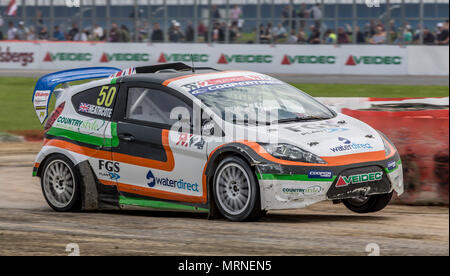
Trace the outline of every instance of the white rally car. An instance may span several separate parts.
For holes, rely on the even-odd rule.
[[[343,203],[352,211],[362,213],[379,211],[388,204],[394,191],[399,195],[403,193],[403,178],[401,161],[397,150],[387,137],[364,123],[348,116],[336,113],[301,91],[281,81],[262,74],[246,71],[220,71],[209,68],[193,68],[181,63],[132,68],[125,70],[107,67],[82,68],[54,73],[42,77],[36,85],[33,97],[34,108],[42,124],[46,120],[45,144],[36,159],[33,175],[40,177],[44,196],[50,206],[58,211],[105,209],[131,206],[199,212],[207,212],[212,216],[222,215],[231,221],[256,220],[268,210],[302,208],[324,200]],[[57,95],[55,109],[47,120],[47,110],[52,93]],[[67,86],[68,82],[88,79],[100,79],[79,85]],[[64,87],[55,90],[60,83]]]

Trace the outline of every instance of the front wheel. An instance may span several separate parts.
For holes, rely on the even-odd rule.
[[[393,192],[386,194],[378,194],[365,197],[361,197],[348,199],[343,200],[344,205],[350,210],[357,213],[368,213],[380,211],[386,207],[392,198]]]
[[[249,165],[245,161],[238,157],[227,157],[220,163],[215,172],[213,186],[214,199],[221,214],[226,218],[232,221],[239,221],[254,220],[259,218],[264,214],[261,209],[259,186],[255,176]]]
[[[41,186],[45,198],[50,207],[56,211],[62,212],[78,210],[80,206],[80,189],[79,178],[72,162],[67,157],[57,154],[48,158],[44,166],[41,178]]]

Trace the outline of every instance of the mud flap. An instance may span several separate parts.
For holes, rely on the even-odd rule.
[[[85,161],[78,164],[77,166],[81,176],[82,210],[93,210],[120,209],[119,200],[119,194],[115,186],[106,186],[101,184],[96,177],[88,161]]]

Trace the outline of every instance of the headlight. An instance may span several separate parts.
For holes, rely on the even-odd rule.
[[[326,164],[326,162],[318,156],[313,154],[298,147],[288,144],[261,144],[267,152],[276,158],[286,160],[302,162],[311,163]]]

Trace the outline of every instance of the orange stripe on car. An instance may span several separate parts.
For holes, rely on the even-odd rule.
[[[391,152],[387,157],[384,150],[371,152],[350,154],[346,155],[338,156],[321,157],[328,164],[322,164],[301,162],[285,160],[276,158],[270,154],[260,145],[258,143],[244,140],[232,142],[235,143],[239,143],[247,145],[249,147],[256,153],[263,158],[269,161],[283,165],[304,166],[321,166],[325,167],[330,166],[339,166],[360,163],[375,161],[381,161],[387,159],[391,157],[395,154],[395,149],[388,143],[391,148]],[[215,149],[210,153],[209,158],[210,159],[214,152],[225,145],[221,145]]]
[[[113,160],[119,162],[161,170],[168,171],[172,171],[174,168],[174,158],[173,153],[169,145],[168,130],[162,130],[162,144],[167,156],[167,161],[161,161],[153,160],[141,157],[137,157],[125,154],[110,152],[111,151],[98,150],[85,147],[69,142],[56,139],[52,139],[47,141],[45,145],[49,146],[53,146],[66,149],[67,150],[94,158],[109,160]]]
[[[117,183],[118,190],[122,192],[141,195],[150,197],[154,197],[168,200],[172,200],[176,201],[194,203],[207,203],[206,194],[206,190],[203,190],[203,196],[194,196],[186,195],[164,191],[143,187],[122,183]]]

